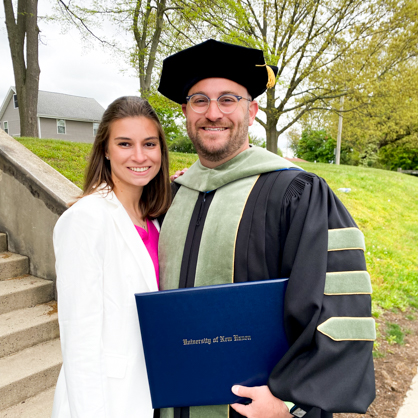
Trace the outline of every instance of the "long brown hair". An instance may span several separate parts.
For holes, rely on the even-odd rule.
[[[144,117],[153,121],[157,127],[161,152],[161,167],[157,175],[144,187],[139,204],[142,213],[144,217],[148,217],[155,218],[166,212],[171,202],[171,193],[169,177],[169,167],[168,150],[164,133],[162,126],[156,113],[148,101],[136,96],[125,96],[117,99],[109,105],[102,117],[89,159],[89,163],[86,172],[82,197],[92,194],[98,186],[104,183],[108,186],[110,191],[114,189],[114,184],[112,179],[110,161],[105,158],[107,151],[111,124],[117,120],[130,117]]]

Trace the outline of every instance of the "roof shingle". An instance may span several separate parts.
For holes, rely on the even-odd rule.
[[[95,99],[58,93],[42,91],[39,91],[38,102],[38,117],[52,117],[62,119],[67,119],[100,122],[104,109]]]

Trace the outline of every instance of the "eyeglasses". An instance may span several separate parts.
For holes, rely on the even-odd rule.
[[[200,93],[196,93],[186,97],[186,99],[190,104],[191,108],[198,114],[204,113],[208,110],[211,101],[216,100],[218,108],[222,113],[227,114],[233,113],[236,109],[240,100],[242,99],[250,101],[252,100],[244,97],[230,94],[224,94],[220,96],[216,99],[211,99],[204,94]]]

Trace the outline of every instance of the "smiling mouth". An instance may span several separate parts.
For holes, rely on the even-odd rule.
[[[228,129],[229,128],[225,128],[219,127],[220,128],[214,127],[202,127],[203,130],[208,131],[223,131]]]
[[[131,171],[138,172],[143,172],[148,170],[149,168],[150,170],[150,166],[146,167],[128,167]]]

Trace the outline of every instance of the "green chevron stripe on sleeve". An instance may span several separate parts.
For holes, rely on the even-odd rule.
[[[354,227],[349,227],[351,228],[332,229],[328,231],[328,251],[350,250],[355,249],[360,249],[365,250],[365,243],[363,233],[359,229]]]
[[[318,331],[335,341],[374,341],[376,338],[375,322],[373,318],[365,317],[331,317],[317,327]]]
[[[289,411],[294,407],[294,404],[291,402],[284,401],[285,405],[288,407]]]
[[[366,271],[346,271],[342,272],[337,272],[327,273],[326,277],[324,293],[326,295],[365,294],[372,294],[372,289],[371,282],[369,273]]]

